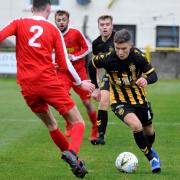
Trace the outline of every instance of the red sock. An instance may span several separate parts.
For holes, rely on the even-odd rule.
[[[96,111],[92,112],[89,112],[88,115],[93,127],[95,127],[93,128],[97,127],[97,118]]]
[[[56,145],[58,146],[61,151],[64,151],[68,149],[69,145],[68,141],[67,140],[63,134],[58,127],[56,130],[52,131],[49,132],[51,136],[51,137]]]
[[[71,135],[71,139],[69,145],[69,149],[72,150],[77,154],[78,154],[80,147],[80,146],[82,142],[83,137],[85,129],[85,127],[83,123],[79,122],[78,122],[74,124],[72,130]]]

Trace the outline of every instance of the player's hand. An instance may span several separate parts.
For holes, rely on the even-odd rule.
[[[100,89],[98,88],[97,88],[92,92],[91,97],[97,101],[100,101],[101,97]]]
[[[91,80],[83,80],[79,86],[81,88],[89,92],[90,93],[92,93],[95,89],[95,85],[91,83]]]
[[[73,61],[74,59],[74,55],[70,54],[68,54],[68,57],[70,61]]]
[[[139,88],[147,86],[147,84],[148,84],[146,79],[144,77],[140,77],[136,82],[136,83]]]
[[[56,63],[53,63],[55,69],[57,70],[59,67],[60,66]]]

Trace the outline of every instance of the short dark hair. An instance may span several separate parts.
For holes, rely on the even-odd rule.
[[[98,24],[100,20],[110,19],[112,23],[113,21],[113,17],[110,15],[102,15],[98,18],[97,22],[98,20]]]
[[[131,31],[126,30],[128,29],[123,29],[118,31],[117,31],[114,36],[114,42],[116,43],[120,43],[131,42],[132,40],[132,36],[130,32]]]
[[[69,20],[70,15],[68,11],[64,10],[59,10],[55,12],[55,19],[57,15],[62,16],[62,15],[66,15]]]
[[[47,4],[50,4],[51,6],[51,0],[33,0],[33,7],[38,10],[44,10]]]

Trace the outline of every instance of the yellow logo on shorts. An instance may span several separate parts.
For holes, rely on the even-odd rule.
[[[123,108],[119,108],[118,113],[120,114],[118,115],[123,115],[124,111],[124,109]]]

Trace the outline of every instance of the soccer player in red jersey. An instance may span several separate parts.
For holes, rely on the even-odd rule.
[[[81,32],[79,30],[69,27],[69,12],[62,10],[58,10],[55,14],[55,23],[61,32],[62,32],[65,42],[69,58],[71,61],[74,67],[82,80],[87,80],[88,78],[85,65],[86,64],[85,57],[91,50],[89,48],[85,38]],[[92,125],[92,129],[89,138],[91,142],[97,140],[98,134],[98,132],[96,110],[94,106],[91,102],[90,95],[88,91],[82,89],[77,86],[74,85],[72,79],[68,73],[66,71],[68,70],[62,69],[60,66],[57,70],[59,78],[63,81],[65,82],[63,83],[67,90],[68,93],[72,87],[74,90],[80,97],[87,110],[88,115]],[[65,131],[66,136],[70,136],[72,125],[70,124],[68,119],[66,119],[66,133]]]
[[[90,92],[94,91],[94,86],[88,80],[82,81],[81,80],[69,60],[68,60],[64,42],[60,31],[53,25],[47,21],[51,8],[50,0],[33,0],[33,5],[32,10],[33,16],[28,18],[23,18],[15,19],[8,24],[2,29],[0,31],[0,41],[12,35],[16,36],[16,48],[17,70],[17,81],[20,85],[22,94],[27,104],[31,109],[44,123],[48,129],[51,137],[62,153],[62,159],[70,165],[72,171],[77,177],[82,178],[86,175],[87,171],[83,162],[77,157],[85,129],[84,122],[77,108],[71,99],[58,78],[52,60],[52,52],[55,51],[56,61],[59,67],[66,69],[68,69],[79,87],[84,88]],[[71,141],[69,143],[58,127],[57,122],[50,111],[48,105],[53,106],[61,114],[65,117],[70,120],[73,125],[71,137]]]

